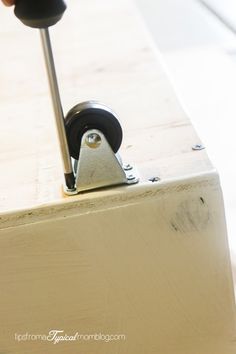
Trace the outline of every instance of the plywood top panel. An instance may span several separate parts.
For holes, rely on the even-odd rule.
[[[199,139],[180,105],[164,69],[160,54],[154,46],[134,2],[130,0],[119,0],[82,1],[71,0],[68,10],[63,19],[51,32],[62,99],[65,112],[81,101],[92,99],[100,100],[112,108],[118,115],[124,131],[124,139],[121,152],[124,161],[135,163],[141,175],[141,183],[147,183],[149,178],[157,175],[163,180],[170,178],[179,178],[211,171],[212,167],[204,151],[192,151],[192,145],[199,143]],[[0,138],[1,145],[0,154],[0,209],[2,213],[35,207],[46,204],[65,200],[61,188],[63,177],[52,108],[38,31],[23,26],[12,14],[12,9],[0,8],[0,39],[1,47],[0,70],[0,117],[1,121]]]

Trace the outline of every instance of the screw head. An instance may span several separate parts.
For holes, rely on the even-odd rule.
[[[133,167],[129,164],[125,164],[123,167],[125,171],[129,171],[133,169]]]
[[[130,174],[127,178],[127,180],[132,181],[133,179],[134,181],[136,177],[134,175]]]
[[[160,178],[156,176],[157,177],[153,177],[149,179],[149,181],[154,183],[155,182],[161,181],[160,180]]]
[[[87,146],[89,146],[89,147],[94,149],[98,148],[101,144],[102,139],[101,139],[100,135],[99,135],[96,133],[91,133],[87,135],[86,138],[85,143],[86,141]]]
[[[197,151],[199,151],[205,149],[205,146],[201,144],[197,144],[192,146],[192,150]]]

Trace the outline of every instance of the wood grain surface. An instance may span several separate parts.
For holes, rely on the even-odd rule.
[[[134,2],[130,0],[113,1],[71,0],[68,11],[63,20],[52,31],[56,62],[65,112],[81,100],[98,99],[110,106],[118,113],[124,130],[124,141],[121,151],[123,159],[136,165],[141,177],[140,184],[130,187],[122,186],[66,198],[62,193],[62,172],[54,122],[38,33],[26,28],[16,21],[9,9],[1,9],[0,20],[1,63],[0,68],[0,116],[2,120],[0,162],[1,169],[0,180],[0,354],[7,354],[210,354],[234,354],[236,349],[233,286],[222,195],[218,176],[204,151],[193,151],[191,147],[200,141],[176,96],[163,66],[162,59],[152,42]],[[46,340],[20,340],[19,335],[47,335],[53,328],[68,334],[125,334],[125,341],[74,341],[55,344]],[[159,176],[161,181],[153,184],[148,178]]]
[[[197,173],[208,172],[212,167],[204,151],[198,152],[192,151],[192,145],[199,143],[199,139],[175,96],[173,89],[163,69],[160,55],[154,46],[133,1],[92,1],[71,1],[63,20],[52,29],[52,40],[63,104],[65,113],[74,105],[84,100],[97,99],[110,106],[118,115],[124,131],[124,139],[121,151],[123,160],[134,163],[139,167],[142,181],[146,181],[151,177],[157,175],[163,179],[184,176]],[[4,212],[19,209],[27,209],[46,203],[64,199],[61,190],[63,177],[53,114],[38,31],[30,29],[18,22],[9,9],[1,8],[0,21],[1,60],[0,71],[0,112],[1,122],[0,139],[1,143],[0,158],[1,173],[0,178],[0,210]]]

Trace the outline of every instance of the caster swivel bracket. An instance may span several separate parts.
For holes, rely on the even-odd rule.
[[[107,107],[95,101],[89,101],[80,104],[71,109],[65,119],[63,112],[52,50],[49,32],[48,28],[57,23],[62,17],[66,8],[65,0],[55,0],[49,5],[48,0],[40,0],[40,7],[37,1],[16,0],[15,5],[15,15],[27,26],[40,29],[41,36],[53,105],[55,115],[55,119],[60,146],[60,150],[64,169],[65,185],[65,193],[69,195],[73,195],[83,191],[121,184],[130,184],[137,183],[138,180],[130,168],[124,169],[117,153],[120,147],[122,140],[122,130],[118,120],[113,112]],[[72,166],[72,157],[76,162],[75,175]]]
[[[71,195],[90,190],[117,185],[126,184],[128,185],[138,183],[139,180],[134,170],[131,166],[123,166],[119,155],[114,153],[102,132],[96,129],[92,129],[87,131],[82,137],[79,160],[75,160],[76,183],[76,189],[73,191],[66,189],[65,190],[66,195]]]
[[[100,102],[94,101],[86,101],[78,104],[69,111],[65,119],[65,124],[70,155],[75,161],[74,167],[75,177],[75,186],[74,190],[65,189],[66,195],[73,195],[85,191],[117,185],[124,184],[128,185],[137,183],[139,180],[135,171],[130,165],[123,165],[118,152],[122,142],[123,132],[115,113],[109,108]]]

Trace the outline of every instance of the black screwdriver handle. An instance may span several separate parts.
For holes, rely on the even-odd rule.
[[[47,28],[56,24],[62,17],[67,7],[63,0],[16,0],[15,9],[14,11],[17,18],[19,18],[25,25],[30,27],[42,29],[43,28]]]

